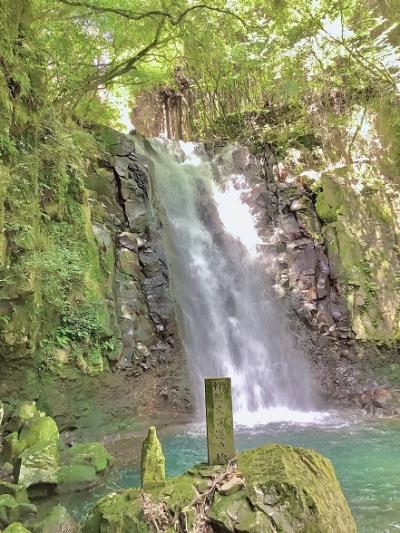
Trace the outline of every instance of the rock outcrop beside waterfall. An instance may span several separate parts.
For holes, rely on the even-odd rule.
[[[169,286],[168,267],[160,232],[160,223],[151,205],[149,198],[151,191],[151,160],[144,160],[136,153],[134,139],[117,133],[111,130],[103,130],[102,135],[111,156],[103,163],[110,168],[110,186],[97,197],[96,201],[105,209],[106,213],[94,222],[95,234],[98,244],[105,252],[114,254],[116,258],[116,269],[113,288],[113,297],[109,304],[115,311],[120,333],[120,344],[118,352],[112,355],[118,368],[126,369],[136,377],[151,368],[170,363],[177,358],[180,350],[174,308]]]
[[[99,501],[90,513],[83,527],[83,533],[125,533],[153,531],[192,531],[260,533],[272,533],[278,531],[285,533],[312,531],[328,533],[356,533],[355,523],[329,460],[314,451],[286,446],[270,445],[240,453],[237,459],[237,467],[210,467],[206,465],[196,466],[181,476],[167,480],[164,487],[142,491],[135,489],[110,494]]]
[[[251,188],[242,197],[250,206],[257,221],[257,230],[264,243],[259,248],[277,297],[286,309],[292,325],[291,331],[298,344],[311,360],[323,394],[346,405],[358,405],[369,412],[396,413],[399,405],[397,360],[398,308],[397,272],[399,265],[397,244],[400,215],[395,185],[376,180],[374,187],[359,187],[360,178],[353,168],[344,167],[322,175],[319,187],[306,175],[287,179],[280,177],[273,154],[267,147],[264,155],[259,161],[246,149],[238,146],[234,153],[236,171],[246,175]]]
[[[132,413],[138,405],[156,410],[160,404],[183,408],[188,405],[180,349],[175,337],[175,317],[168,286],[168,275],[156,218],[150,215],[148,173],[137,159],[132,137],[101,128],[83,127],[51,103],[45,74],[48,62],[39,50],[31,28],[33,14],[29,0],[20,0],[5,4],[3,24],[0,77],[0,116],[1,144],[0,182],[0,398],[4,401],[6,422],[18,399],[36,399],[66,427],[74,427],[78,418],[107,408],[114,418],[119,413]],[[21,75],[27,84],[21,94]],[[171,380],[169,372],[177,375]]]
[[[86,408],[77,398],[84,393],[94,404],[93,411],[133,412],[139,405],[144,409],[156,410],[168,406],[172,409],[186,410],[189,405],[189,395],[182,351],[177,331],[174,306],[169,287],[168,269],[160,233],[160,224],[149,199],[151,192],[151,161],[142,161],[135,151],[134,138],[104,127],[90,132],[76,131],[76,150],[86,150],[79,160],[86,163],[79,182],[79,193],[74,196],[31,198],[32,206],[30,216],[41,239],[51,238],[47,248],[37,250],[35,246],[15,248],[16,242],[23,238],[24,226],[17,226],[14,232],[5,231],[9,243],[5,248],[4,265],[8,272],[8,284],[0,288],[0,304],[3,310],[3,319],[0,325],[0,357],[3,370],[0,385],[0,393],[5,402],[6,420],[19,398],[37,399],[45,405],[47,411],[67,426],[80,417]],[[25,282],[18,285],[16,275],[40,256],[43,260],[39,266],[47,272],[25,292]],[[14,224],[5,212],[5,224]]]

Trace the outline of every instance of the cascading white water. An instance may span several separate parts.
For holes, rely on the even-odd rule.
[[[314,395],[309,371],[304,357],[295,349],[283,315],[274,299],[257,251],[260,242],[250,208],[241,198],[247,177],[233,173],[232,148],[226,147],[213,161],[202,145],[170,141],[153,140],[151,144],[151,158],[155,166],[155,188],[161,211],[172,285],[176,299],[181,332],[199,405],[203,404],[203,381],[205,377],[228,376],[232,378],[233,398],[236,423],[265,423],[272,420],[295,420],[306,421],[314,419]]]

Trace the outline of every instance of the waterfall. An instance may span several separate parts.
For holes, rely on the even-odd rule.
[[[274,296],[259,249],[262,244],[251,209],[242,198],[249,186],[244,175],[237,172],[233,158],[233,146],[220,149],[217,154],[209,155],[203,145],[173,141],[153,140],[145,143],[154,165],[155,181],[153,185],[160,210],[169,265],[172,287],[176,300],[178,320],[199,407],[203,404],[203,381],[205,377],[230,376],[232,380],[233,402],[236,422],[247,424],[267,422],[273,420],[311,420],[314,416],[315,397],[309,369],[303,354],[296,349],[284,314]]]

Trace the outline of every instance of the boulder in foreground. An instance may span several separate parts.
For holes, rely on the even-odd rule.
[[[83,533],[142,533],[155,530],[162,531],[200,531],[256,533],[298,533],[356,533],[356,526],[330,461],[313,450],[276,445],[268,445],[241,453],[237,459],[237,465],[230,468],[199,465],[183,475],[166,481],[165,486],[146,490],[133,489],[108,495],[100,500],[90,513],[82,529]]]

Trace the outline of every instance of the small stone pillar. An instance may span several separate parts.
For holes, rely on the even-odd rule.
[[[209,465],[222,465],[226,464],[235,457],[233,422],[232,400],[231,389],[231,378],[211,378],[205,380],[205,393],[206,409],[207,431],[208,455],[208,461]]]
[[[164,485],[165,481],[165,459],[162,450],[161,444],[156,433],[156,428],[153,426],[149,428],[148,434],[142,445],[141,466],[141,486],[146,489]]]

